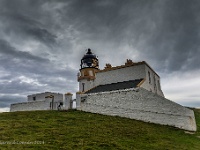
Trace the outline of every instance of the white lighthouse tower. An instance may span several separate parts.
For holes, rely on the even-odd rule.
[[[88,49],[88,51],[83,57],[81,60],[81,64],[80,67],[81,65],[80,73],[78,75],[79,88],[79,92],[84,92],[94,87],[94,81],[96,78],[96,73],[99,69],[99,63],[96,55],[91,52],[91,49]]]

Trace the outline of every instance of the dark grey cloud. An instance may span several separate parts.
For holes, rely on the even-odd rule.
[[[73,69],[69,68],[61,68],[57,66],[47,58],[33,55],[29,52],[24,51],[20,51],[13,47],[11,44],[4,40],[0,39],[0,61],[1,67],[6,74],[0,78],[0,95],[4,93],[4,97],[0,96],[1,107],[8,107],[12,103],[18,102],[26,99],[16,96],[9,97],[13,94],[17,94],[25,96],[29,94],[48,91],[61,92],[69,91],[74,91],[78,88],[73,88],[74,84],[68,81],[76,81],[76,73]],[[67,88],[67,86],[71,86],[71,88]],[[69,82],[69,84],[65,83]],[[63,88],[63,90],[60,89]]]
[[[56,44],[56,35],[55,35],[42,26],[40,23],[34,20],[29,18],[29,17],[24,15],[18,16],[15,14],[5,14],[5,16],[0,18],[6,18],[5,23],[6,26],[4,31],[3,31],[5,35],[10,35],[20,38],[20,37],[17,36],[20,35],[21,37],[21,38],[25,38],[30,40],[33,39],[38,41],[48,46],[52,46],[52,45]]]
[[[105,1],[101,2],[97,1],[75,1],[66,6],[64,10],[60,11],[64,22],[69,22],[75,29],[81,33],[81,38],[77,41],[81,43],[83,39],[87,39],[93,42],[99,41],[103,43],[107,43],[115,45],[114,50],[107,49],[105,45],[98,47],[101,51],[111,55],[116,51],[120,51],[115,47],[123,47],[123,45],[129,45],[139,51],[140,58],[147,59],[154,65],[156,69],[170,71],[198,69],[199,60],[198,57],[200,53],[199,46],[199,18],[200,12],[199,8],[200,4],[197,0],[191,1],[183,0],[168,1],[170,0],[156,1],[137,0],[133,1],[114,1]],[[121,49],[121,51],[127,51],[122,49]]]
[[[1,24],[3,24],[2,28],[3,28],[2,32],[3,32],[5,36],[12,36],[16,38],[20,38],[22,40],[36,40],[39,42],[48,46],[52,46],[57,43],[56,42],[56,35],[50,31],[43,21],[44,20],[46,19],[42,17],[47,15],[42,15],[43,11],[41,7],[46,2],[44,1],[34,1],[36,2],[30,1],[24,1],[19,0],[11,2],[5,1],[1,1],[1,7],[2,5],[0,12],[0,19],[2,20]]]
[[[113,66],[122,64],[128,58],[138,61],[146,60],[162,77],[178,72],[176,75],[187,72],[198,73],[200,61],[200,44],[199,46],[200,34],[200,2],[197,0],[156,0],[152,1],[146,0],[59,0],[14,0],[16,1],[1,0],[0,4],[0,94],[5,96],[0,98],[4,103],[0,107],[8,106],[9,103],[14,101],[14,96],[9,98],[9,95],[26,95],[38,92],[50,91],[61,92],[77,92],[77,87],[76,74],[79,70],[80,60],[87,48],[92,48],[99,57],[101,68],[106,63],[111,63]],[[193,77],[187,74],[187,78]]]
[[[156,20],[156,27],[152,36],[146,43],[149,47],[146,52],[150,51],[148,57],[155,58],[159,61],[166,65],[166,69],[170,71],[176,71],[181,69],[185,70],[191,70],[199,68],[197,64],[199,64],[198,56],[200,55],[199,34],[199,17],[200,12],[199,8],[200,4],[198,1],[184,1],[177,0],[173,1],[166,1],[161,14],[161,20]]]
[[[6,41],[2,39],[0,39],[0,48],[1,48],[0,50],[1,54],[5,54],[4,55],[14,59],[20,59],[33,60],[39,62],[37,61],[42,62],[47,62],[50,60],[37,56],[35,56],[29,53],[30,52],[20,51],[16,49]]]

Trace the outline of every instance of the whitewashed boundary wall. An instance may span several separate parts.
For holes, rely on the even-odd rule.
[[[11,104],[10,108],[10,112],[21,111],[26,111],[41,110],[50,110],[50,102],[46,101],[37,101],[33,102],[25,102],[21,103]]]
[[[59,95],[57,94],[53,101],[52,98],[45,98],[43,94],[43,93],[41,94],[37,94],[39,95],[43,95],[42,98],[45,100],[30,101],[26,102],[18,103],[11,104],[10,108],[10,112],[19,111],[27,111],[44,110],[60,110],[65,110],[72,109],[73,103],[72,96],[73,95],[69,93],[65,94],[64,101],[63,100],[63,95],[59,94]],[[61,104],[61,103],[64,104],[64,108]],[[53,103],[53,107],[52,105]]]
[[[147,122],[155,123],[159,124],[172,126],[191,131],[196,131],[196,125],[194,113],[193,111],[182,106],[165,98],[141,88],[135,89],[130,89],[99,93],[85,94],[77,97],[77,101],[79,102],[77,109],[88,112],[103,114],[108,115],[125,117],[133,119],[140,120]]]

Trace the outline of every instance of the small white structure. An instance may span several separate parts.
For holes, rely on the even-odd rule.
[[[73,108],[73,99],[72,98],[73,94],[71,93],[66,93],[65,96],[64,105],[65,103],[65,110],[68,110]]]
[[[63,94],[59,93],[46,92],[44,93],[39,93],[26,96],[28,97],[28,101],[26,102],[11,104],[10,110],[11,112],[18,111],[24,111],[41,110],[54,110],[63,109]]]
[[[115,115],[154,123],[173,126],[183,129],[192,131],[196,131],[196,125],[194,113],[193,111],[182,106],[165,98],[161,88],[159,75],[144,61],[140,62],[132,62],[132,60],[127,60],[127,62],[123,65],[115,67],[112,67],[111,64],[106,64],[106,67],[102,70],[99,69],[97,57],[88,48],[88,51],[81,60],[81,66],[80,73],[78,73],[79,91],[76,98],[77,104],[77,109],[79,110],[96,113],[110,115]]]

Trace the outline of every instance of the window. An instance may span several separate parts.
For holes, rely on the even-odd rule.
[[[82,92],[86,91],[85,90],[85,83],[82,83]]]
[[[155,73],[154,75],[154,89],[156,93],[157,91],[156,80]]]
[[[154,74],[154,87],[156,87],[156,79]]]
[[[33,98],[34,102],[36,99],[35,95]]]
[[[158,84],[158,89],[161,90],[160,83],[159,79],[157,82]]]
[[[151,83],[151,76],[149,71],[148,71],[149,83]]]

